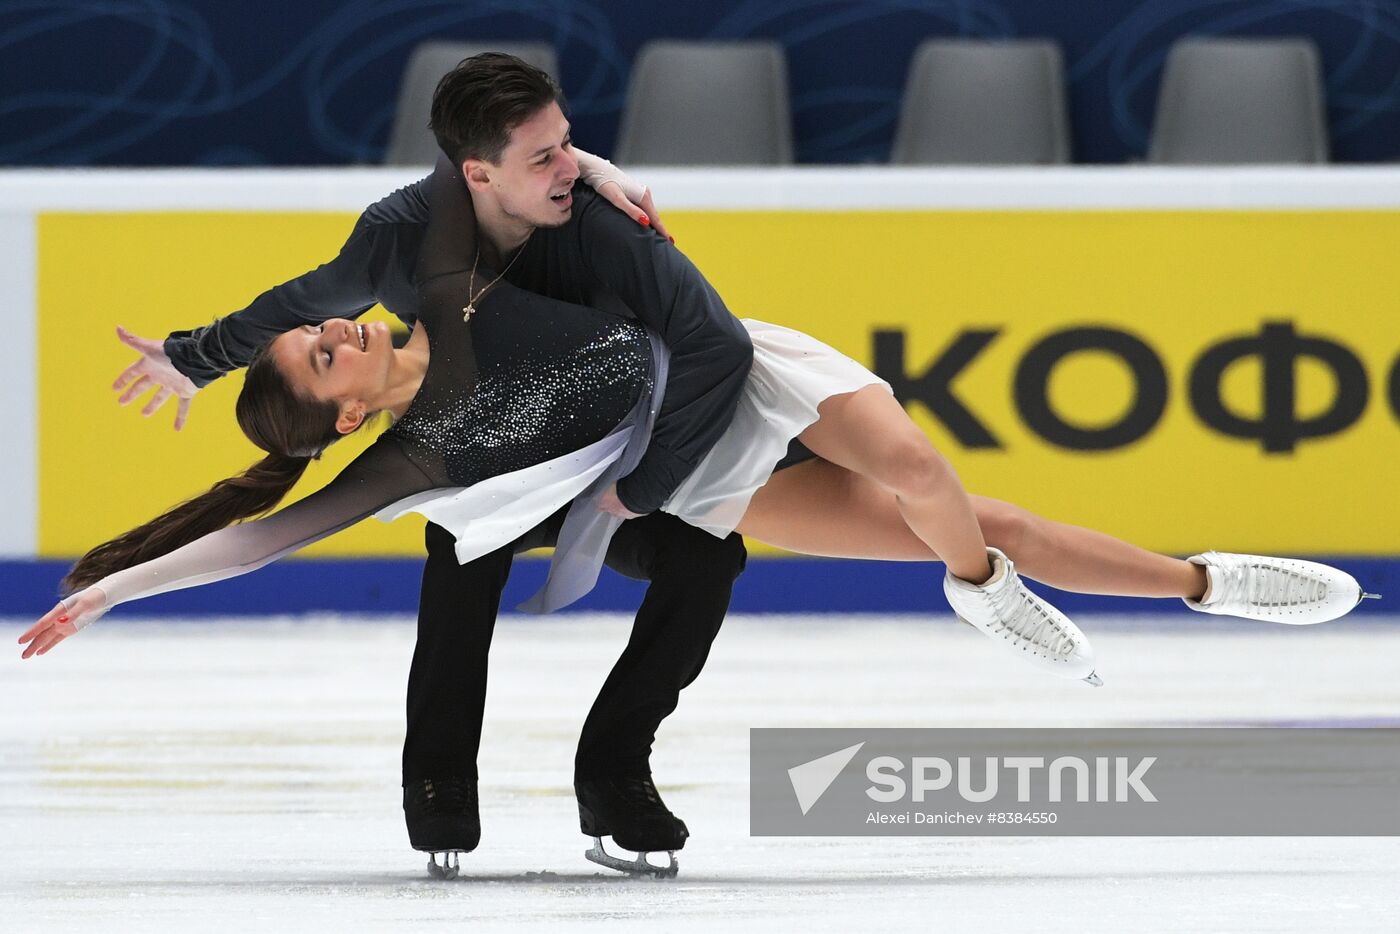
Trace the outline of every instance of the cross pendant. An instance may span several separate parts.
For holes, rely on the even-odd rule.
[[[468,322],[476,310],[473,302],[469,302],[462,310],[463,312],[463,321],[464,323]]]

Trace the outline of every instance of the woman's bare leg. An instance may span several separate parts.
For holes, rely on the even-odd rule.
[[[941,560],[906,524],[893,494],[866,478],[823,460],[811,460],[778,472],[755,494],[737,530],[746,537],[799,553],[819,556],[929,562]]]
[[[827,398],[818,408],[820,419],[800,435],[802,442],[820,457],[866,478],[892,494],[907,527],[935,553],[940,554],[953,575],[974,584],[985,582],[991,574],[984,538],[968,496],[952,466],[936,450],[891,394],[880,386],[868,386],[860,390]]]
[[[938,555],[908,528],[894,494],[865,477],[818,459],[781,471],[756,493],[738,529],[745,535],[789,550],[823,556],[912,561],[938,560]],[[987,543],[1005,552],[1024,575],[1063,590],[1124,596],[1200,598],[1205,589],[1205,573],[1202,567],[1144,550],[1100,532],[1045,519],[1008,502],[972,495],[971,504]]]
[[[1008,502],[974,495],[975,508],[989,542],[1009,556],[1023,575],[1060,589],[1074,592],[1123,596],[1200,598],[1206,592],[1206,569],[1181,559],[1155,553],[1095,530],[1049,520]]]

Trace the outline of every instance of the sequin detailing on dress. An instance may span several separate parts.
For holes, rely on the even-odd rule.
[[[559,340],[565,331],[577,331],[558,322],[533,334],[534,329],[483,311],[473,318],[473,327],[492,334],[476,338],[478,377],[475,387],[464,387],[458,379],[433,380],[389,433],[405,443],[420,460],[444,472],[444,483],[464,486],[568,453],[603,437],[617,425],[651,384],[649,343],[644,329],[631,321],[593,313],[585,316],[603,324],[585,341]]]

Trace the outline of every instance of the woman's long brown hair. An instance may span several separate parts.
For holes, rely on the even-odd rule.
[[[175,507],[160,516],[93,549],[78,560],[63,581],[64,593],[80,590],[113,573],[164,555],[209,533],[273,509],[302,476],[308,464],[341,435],[334,426],[340,409],[335,402],[308,399],[298,395],[276,364],[267,346],[258,352],[250,364],[236,406],[237,419],[245,435],[268,454],[241,475],[218,482],[206,492]]]

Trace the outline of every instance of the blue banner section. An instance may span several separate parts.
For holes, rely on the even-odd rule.
[[[151,617],[192,617],[292,615],[315,613],[360,614],[416,614],[422,563],[407,559],[307,560],[282,561],[245,576],[202,587],[165,594],[117,608],[113,615]],[[804,613],[949,614],[942,592],[942,565],[797,558],[752,559],[736,586],[730,611],[738,613]],[[37,618],[55,604],[57,583],[70,564],[60,561],[0,561],[0,617]],[[1366,590],[1390,598],[1367,602],[1350,620],[1391,623],[1392,601],[1400,600],[1400,559],[1322,558],[1356,576]],[[1203,622],[1172,600],[1129,599],[1067,593],[1032,583],[1067,614],[1107,613],[1117,615],[1180,613],[1184,622]],[[634,612],[642,600],[645,584],[604,571],[596,590],[563,612]],[[530,558],[517,560],[501,606],[510,613],[543,583],[548,561]]]
[[[1120,162],[1141,157],[1146,149],[1163,62],[1170,44],[1184,36],[1308,36],[1317,42],[1324,62],[1334,157],[1339,161],[1390,161],[1400,156],[1400,4],[1370,0],[1098,0],[1092,3],[1049,3],[1038,0],[722,0],[708,3],[662,4],[633,0],[248,0],[31,0],[0,6],[0,46],[6,50],[0,89],[0,165],[292,165],[378,162],[386,144],[401,74],[412,47],[426,40],[551,42],[556,49],[580,144],[607,155],[613,148],[630,70],[639,48],[649,39],[764,39],[780,42],[789,58],[798,161],[809,164],[887,161],[906,72],[916,46],[927,37],[1053,38],[1066,53],[1076,162]]]

